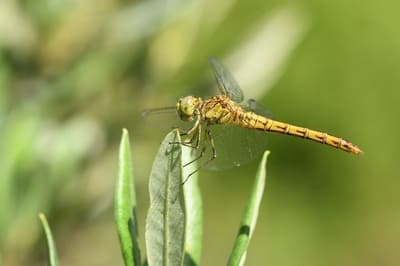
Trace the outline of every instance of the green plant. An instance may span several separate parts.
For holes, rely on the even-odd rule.
[[[150,198],[150,206],[147,217],[145,230],[147,258],[145,264],[152,265],[199,265],[201,254],[202,228],[202,205],[200,191],[198,185],[198,177],[196,172],[183,186],[182,182],[196,167],[196,161],[184,167],[184,163],[192,160],[190,149],[180,144],[170,144],[181,142],[178,130],[174,130],[166,136],[160,147],[153,164],[149,182]],[[115,194],[115,220],[120,241],[121,251],[126,265],[142,265],[137,228],[136,213],[136,205],[131,149],[129,142],[128,130],[124,129],[122,136],[119,153],[119,163]],[[229,261],[227,265],[244,265],[247,248],[255,228],[259,208],[265,185],[266,171],[266,161],[269,153],[267,150],[263,155],[240,227]],[[51,265],[57,265],[57,257],[54,244],[47,223],[43,222],[49,245]]]
[[[39,217],[39,218],[42,224],[44,230],[47,241],[48,250],[49,254],[49,265],[52,266],[57,266],[58,264],[58,259],[55,242],[54,241],[51,230],[48,224],[48,222],[44,214],[40,212]]]

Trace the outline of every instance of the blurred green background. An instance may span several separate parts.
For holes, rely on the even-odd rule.
[[[202,96],[214,94],[213,78],[206,60],[208,55],[215,55],[231,70],[246,94],[269,108],[277,119],[328,132],[350,140],[364,150],[364,155],[355,156],[318,144],[285,136],[268,134],[271,153],[268,163],[268,181],[257,227],[248,254],[247,265],[400,265],[400,179],[398,159],[400,155],[399,121],[400,85],[400,1],[323,1],[319,0],[279,1],[127,1],[2,0],[0,7],[0,265],[43,265],[46,260],[46,245],[37,215],[41,211],[47,215],[55,236],[62,265],[121,265],[122,261],[113,220],[113,197],[117,160],[117,150],[122,128],[130,130],[137,189],[140,232],[144,237],[144,221],[148,206],[148,176],[157,147],[178,118],[161,115],[141,118],[140,111],[147,108],[174,105],[179,97],[192,94]],[[200,183],[204,202],[204,238],[203,265],[223,265],[227,261],[258,162],[253,162],[243,167],[219,172],[201,171]]]

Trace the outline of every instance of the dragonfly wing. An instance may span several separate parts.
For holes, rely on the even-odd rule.
[[[263,132],[245,129],[232,125],[215,125],[210,127],[212,137],[215,143],[216,153],[217,157],[214,160],[207,164],[205,168],[212,170],[221,170],[243,165],[260,157],[267,147],[267,140],[268,136]],[[210,145],[207,145],[206,155],[204,157],[204,161],[210,158],[212,154]]]
[[[256,100],[252,99],[248,99],[245,104],[241,104],[242,107],[246,110],[251,111],[260,115],[264,116],[268,118],[273,118],[272,112],[268,109],[257,102]]]
[[[223,64],[213,57],[209,57],[209,62],[211,66],[218,85],[219,90],[225,95],[226,95],[230,98],[236,102],[241,103],[243,100],[243,93],[241,89],[236,81],[233,77],[231,73],[226,69]]]

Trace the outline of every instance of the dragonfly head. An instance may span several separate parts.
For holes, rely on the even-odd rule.
[[[177,112],[181,120],[186,121],[193,121],[193,119],[197,116],[198,112],[198,107],[201,102],[201,99],[193,96],[187,96],[182,98],[177,102],[176,106]]]

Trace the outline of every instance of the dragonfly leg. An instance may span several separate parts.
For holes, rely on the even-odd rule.
[[[211,132],[207,126],[205,130],[206,138],[205,140],[209,142],[211,146],[212,152],[212,157],[210,158],[202,164],[196,169],[187,176],[183,182],[182,185],[184,185],[189,178],[198,171],[216,158],[216,151],[214,141],[212,137]],[[184,167],[198,160],[203,156],[205,152],[207,147],[206,143],[204,143],[203,147],[198,157],[197,157],[188,163],[185,164]]]
[[[181,129],[178,128],[179,132],[180,137],[181,136],[185,136],[188,135],[187,131],[185,131]]]
[[[199,149],[200,147],[201,141],[202,129],[202,125],[203,124],[199,123],[197,131],[197,134],[193,134],[196,135],[196,146],[195,144],[196,149]]]
[[[202,158],[203,157],[207,147],[208,146],[204,145],[201,150],[199,155],[195,158],[187,163],[182,166],[185,167]],[[201,169],[204,165],[202,165],[189,174],[182,183],[182,185],[183,185],[188,181],[190,177]]]
[[[198,149],[199,145],[199,140],[201,132],[201,125],[199,117],[192,128],[186,131],[182,132],[182,130],[179,130],[179,132],[180,136],[184,136],[191,135],[190,139],[187,141],[175,142],[171,142],[168,144],[180,144],[190,148]],[[194,146],[193,143],[196,143]]]
[[[197,134],[192,135],[196,137],[196,144],[194,147],[192,144],[192,148],[198,149],[200,148],[201,140],[201,136],[202,128],[200,123],[197,130],[198,130]],[[206,150],[206,145],[203,145],[202,150],[201,150],[199,155],[194,159],[190,161],[189,162],[184,164],[183,167],[185,167],[189,165],[195,161],[199,160],[204,154]],[[194,141],[193,138],[191,141],[195,142]]]
[[[216,152],[215,143],[214,145],[214,140],[209,129],[207,127],[207,131],[206,132],[208,136],[209,141],[210,141],[212,152],[212,157],[209,161],[209,162],[215,159],[217,155]]]
[[[170,145],[177,145],[175,144],[183,145],[183,146],[195,149],[197,147],[191,144],[193,143],[189,142],[169,142]]]
[[[196,128],[197,132],[192,133],[192,135],[189,140],[180,142],[175,142],[169,144],[181,144],[187,147],[193,148],[194,149],[198,149],[200,145],[200,144],[201,126],[199,125],[197,129]]]
[[[193,126],[193,127],[186,132],[186,135],[190,135],[196,131],[197,130],[198,130],[200,123],[201,117],[198,115],[194,125]]]
[[[201,169],[201,167],[198,168],[189,174],[182,183],[183,186],[190,178],[190,177]]]
[[[197,128],[200,124],[201,119],[200,115],[197,115],[197,117],[194,126],[187,130],[184,130],[178,127],[174,127],[173,129],[178,129],[180,137],[181,136],[185,136],[190,135],[197,130]]]
[[[178,144],[181,145],[191,148],[195,148],[197,147],[193,145],[194,140],[194,136],[192,136],[191,139],[187,140],[188,141],[183,141],[169,142],[170,145]]]
[[[186,163],[182,166],[185,167],[198,160],[203,156],[206,150],[206,146],[203,146],[203,147],[199,155],[195,158],[187,163]]]

